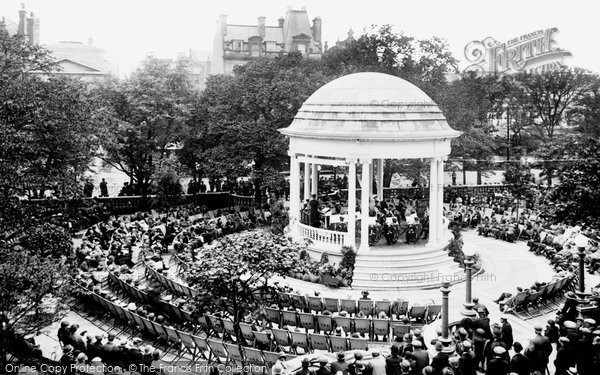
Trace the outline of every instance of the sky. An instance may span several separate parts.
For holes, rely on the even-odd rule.
[[[0,0],[0,15],[17,22],[19,8],[23,2],[27,11],[40,18],[42,44],[70,41],[87,42],[91,36],[95,45],[106,50],[117,62],[122,75],[131,72],[148,53],[161,58],[176,58],[178,52],[185,52],[191,49],[211,52],[218,16],[225,13],[228,17],[228,23],[243,24],[256,24],[258,16],[265,16],[267,25],[276,25],[278,18],[284,16],[288,5],[297,10],[305,6],[311,20],[319,15],[323,22],[323,40],[332,45],[338,40],[344,40],[351,27],[357,36],[369,25],[393,24],[396,30],[418,38],[440,37],[446,40],[452,53],[459,59],[461,69],[468,65],[464,57],[464,47],[470,42],[491,36],[502,42],[541,29],[556,27],[561,31],[555,38],[559,47],[571,51],[573,55],[567,63],[600,73],[600,50],[595,46],[594,37],[598,35],[597,27],[599,6],[592,1],[573,0],[569,1],[509,0],[489,2],[465,0],[450,1],[446,0],[394,1],[377,0],[363,1],[289,0],[285,1],[267,0],[244,1],[238,0],[203,1],[197,0]]]

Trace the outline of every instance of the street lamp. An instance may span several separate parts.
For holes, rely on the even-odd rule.
[[[575,237],[574,241],[576,246],[578,250],[579,260],[579,292],[584,294],[585,290],[585,283],[584,279],[585,275],[585,268],[584,264],[585,254],[585,249],[588,244],[588,238],[580,233]]]
[[[474,262],[473,258],[476,252],[474,248],[469,245],[465,243],[462,250],[465,258],[464,260],[466,276],[466,300],[464,304],[463,303],[464,308],[461,312],[461,314],[467,317],[471,318],[476,317],[477,313],[473,310],[474,304],[472,301],[472,267],[475,262]]]
[[[507,141],[506,150],[506,154],[507,166],[510,159],[510,108],[509,101],[505,100],[502,105],[502,107],[506,112],[507,122],[507,126],[506,143]]]

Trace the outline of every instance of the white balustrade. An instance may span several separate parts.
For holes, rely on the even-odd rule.
[[[310,239],[317,245],[323,245],[334,248],[340,248],[348,243],[348,233],[317,228],[306,225],[296,221],[295,229],[298,236]]]

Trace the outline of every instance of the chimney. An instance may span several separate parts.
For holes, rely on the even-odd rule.
[[[266,18],[263,16],[259,17],[258,18],[258,35],[262,38],[264,39],[265,37],[265,28]]]
[[[283,17],[280,17],[278,20],[278,26],[279,28],[283,28],[284,24],[285,21]]]
[[[39,18],[35,18],[33,11],[32,13],[31,11],[30,16],[27,20],[27,32],[28,38],[30,42],[31,43],[35,45],[39,45],[39,39],[40,29]]]
[[[322,21],[320,17],[317,17],[313,19],[313,24],[312,29],[313,33],[313,37],[316,43],[320,44],[321,43],[322,33]]]
[[[221,29],[221,33],[224,37],[227,33],[227,15],[221,15],[220,14],[218,23],[219,22]]]
[[[18,34],[22,35],[26,35],[26,14],[25,5],[21,3],[21,8],[19,11],[19,19],[18,30]]]

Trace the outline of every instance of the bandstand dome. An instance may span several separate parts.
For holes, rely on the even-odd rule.
[[[291,138],[331,140],[386,142],[392,141],[397,145],[399,141],[447,141],[460,135],[460,133],[450,128],[437,104],[420,89],[411,83],[401,78],[383,73],[366,72],[347,75],[330,82],[317,90],[305,102],[298,112],[292,124],[281,132]],[[428,150],[424,155],[415,155],[412,157],[431,157],[434,150]],[[296,148],[291,143],[291,149]]]

